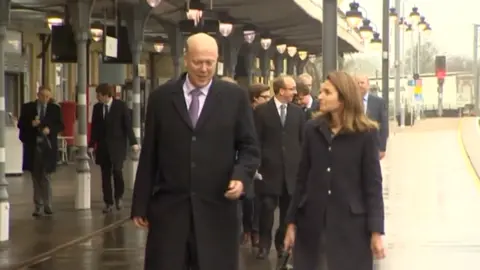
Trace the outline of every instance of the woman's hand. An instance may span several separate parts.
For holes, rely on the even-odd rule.
[[[374,258],[378,260],[385,258],[385,248],[384,250],[382,235],[378,233],[372,233],[371,240],[371,248]]]
[[[284,241],[284,247],[285,251],[291,252],[292,249],[294,245],[296,232],[296,228],[294,224],[289,224],[288,223],[287,228]]]

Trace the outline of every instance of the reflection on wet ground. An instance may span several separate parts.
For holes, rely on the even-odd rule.
[[[29,269],[50,270],[70,269],[81,270],[104,269],[127,270],[139,270],[143,269],[144,248],[145,245],[146,231],[136,229],[131,222],[127,223],[111,231],[104,233],[93,238],[88,241],[65,250],[36,264],[29,267]],[[271,253],[270,260],[261,261],[255,260],[255,253],[251,248],[243,247],[241,253],[241,270],[247,269],[252,270],[262,270],[273,269],[270,261],[276,263],[275,252]]]
[[[9,184],[8,189],[10,197],[10,241],[0,243],[0,269],[10,269],[31,259],[83,237],[114,223],[123,220],[129,216],[129,210],[125,209],[106,216],[102,214],[101,210],[103,206],[99,171],[96,167],[92,168],[92,190],[91,195],[92,201],[90,210],[75,210],[74,204],[75,192],[75,166],[60,166],[51,181],[52,187],[52,196],[54,215],[49,217],[33,218],[31,214],[33,209],[32,196],[33,189],[29,174],[18,177],[8,177]],[[125,201],[127,208],[130,202],[130,196],[127,192]]]

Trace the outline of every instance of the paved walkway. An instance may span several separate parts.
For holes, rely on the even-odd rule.
[[[21,177],[14,177],[8,178],[11,207],[10,216],[10,240],[4,243],[0,243],[0,269],[16,269],[16,267],[30,262],[36,258],[80,240],[93,233],[125,219],[129,213],[127,209],[110,215],[106,217],[101,211],[103,204],[101,197],[101,187],[99,170],[96,166],[92,168],[92,210],[78,211],[74,209],[75,187],[75,166],[67,166],[59,168],[52,181],[54,215],[50,217],[33,218],[31,214],[33,210],[32,198],[33,186],[28,174]],[[130,202],[130,195],[126,199],[127,207]]]
[[[386,160],[383,165],[384,173],[386,211],[387,215],[387,233],[386,240],[388,248],[387,259],[381,262],[380,270],[444,270],[459,269],[466,270],[480,269],[480,261],[478,257],[480,250],[480,190],[469,171],[458,140],[457,131],[458,119],[433,119],[420,121],[414,128],[397,129],[391,138]],[[94,269],[141,270],[142,266],[146,232],[135,228],[129,222],[113,230],[96,236],[89,241],[65,250],[35,265],[34,269]],[[249,248],[242,248],[242,256],[241,269],[258,270],[274,269],[275,257],[273,251],[269,261],[257,261]]]

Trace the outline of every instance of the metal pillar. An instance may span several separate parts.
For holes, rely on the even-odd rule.
[[[72,23],[74,28],[77,47],[77,78],[78,86],[77,109],[78,129],[76,139],[77,151],[76,162],[77,182],[75,204],[76,209],[91,209],[91,176],[89,162],[89,158],[87,154],[87,102],[86,93],[88,85],[87,71],[87,57],[88,43],[90,36],[90,12],[95,0],[71,0],[68,4],[70,11],[69,13],[72,18]]]
[[[149,73],[151,88],[153,90],[157,88],[158,86],[158,80],[156,80],[156,58],[157,53],[151,52],[149,54]]]
[[[274,64],[275,68],[274,75],[275,77],[279,77],[284,71],[284,54],[281,54],[277,52],[275,52],[274,59]]]
[[[480,25],[475,24],[473,28],[474,28],[474,43],[473,58],[473,62],[472,66],[473,68],[472,72],[473,76],[473,88],[475,103],[475,112],[478,117],[480,114],[480,89],[479,85],[480,81],[479,79],[478,58],[479,37],[479,33]]]
[[[248,44],[248,48],[247,48],[245,57],[244,59],[245,63],[245,67],[247,74],[248,85],[252,84],[254,81],[254,64],[255,52],[253,46],[255,45],[251,44]]]
[[[438,117],[442,117],[443,115],[443,83],[439,84],[438,85],[438,102],[437,115]]]
[[[176,79],[180,77],[182,73],[182,68],[181,61],[184,53],[183,52],[185,45],[184,38],[178,26],[178,25],[163,23],[162,26],[167,30],[169,46],[170,46],[170,55],[172,58],[173,67],[174,73],[173,78]]]
[[[322,36],[322,55],[323,59],[322,66],[322,70],[323,80],[325,80],[328,74],[333,71],[337,70],[337,57],[338,53],[337,34],[337,17],[338,7],[337,0],[323,0],[323,13]]]
[[[260,68],[262,79],[263,77],[263,83],[266,84],[268,83],[270,67],[269,64],[269,58],[270,60],[269,54],[269,50],[263,50],[262,48],[261,55]]]
[[[235,75],[236,66],[238,61],[238,57],[240,50],[242,46],[245,41],[244,40],[243,32],[241,31],[234,31],[228,38],[228,45],[226,53],[226,57],[228,60],[228,65],[227,69],[228,73],[223,74],[232,78],[235,78],[236,73]]]
[[[382,46],[382,97],[386,105],[387,109],[389,108],[389,22],[390,22],[389,18],[390,0],[383,0],[383,24],[382,35],[383,39]]]
[[[128,33],[131,47],[132,57],[132,68],[133,72],[132,76],[133,102],[132,127],[138,144],[141,144],[141,106],[140,102],[141,98],[141,78],[139,72],[139,68],[144,42],[144,30],[151,8],[144,0],[138,0],[138,3],[133,6],[129,5],[125,5],[125,18],[127,22]],[[132,152],[128,164],[127,170],[129,174],[128,178],[130,187],[133,188],[136,176],[140,152]]]
[[[0,240],[1,242],[9,240],[9,216],[10,210],[8,191],[7,189],[8,185],[5,174],[6,159],[5,142],[5,121],[6,117],[5,106],[5,70],[4,47],[7,27],[9,23],[10,15],[10,8],[11,0],[5,0],[0,2],[0,131],[1,129],[0,136]]]
[[[405,126],[405,100],[401,100],[400,89],[400,80],[401,74],[400,65],[401,61],[400,56],[400,47],[401,43],[400,36],[400,27],[399,23],[395,23],[394,35],[395,41],[394,53],[395,55],[395,118],[398,112],[399,113],[400,119],[400,126],[403,127]],[[401,0],[395,0],[395,7],[398,12],[401,8]]]
[[[295,70],[295,62],[296,62],[294,58],[295,56],[294,57],[288,56],[287,59],[287,69],[286,71],[287,75],[294,76]]]

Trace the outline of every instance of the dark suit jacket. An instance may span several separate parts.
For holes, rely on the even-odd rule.
[[[260,190],[256,191],[263,194],[276,195],[280,195],[285,181],[289,195],[293,193],[299,160],[300,160],[301,144],[305,119],[305,115],[302,108],[292,103],[287,105],[287,112],[285,126],[282,126],[279,114],[273,97],[269,102],[257,106],[254,112],[255,125],[260,145],[262,159],[259,172],[263,177]]]
[[[295,261],[294,269],[317,269],[314,265],[317,261],[321,250],[320,241],[321,233],[325,232],[328,238],[325,248],[328,254],[329,269],[354,270],[372,270],[372,253],[370,249],[370,236],[372,232],[384,233],[384,204],[382,192],[382,178],[379,160],[379,156],[375,140],[375,131],[360,133],[345,133],[339,132],[336,136],[332,137],[327,121],[322,118],[317,118],[306,123],[305,135],[295,191],[288,211],[286,221],[290,224],[296,224],[297,228],[294,257]],[[348,261],[344,258],[348,253]]]
[[[380,151],[385,153],[389,134],[389,130],[388,109],[384,101],[382,98],[374,95],[368,95],[367,106],[367,116],[372,120],[376,121],[379,125],[379,129],[377,135],[377,143]]]
[[[146,248],[145,269],[182,269],[184,261],[176,258],[185,258],[185,242],[192,230],[191,226],[194,224],[200,268],[212,270],[238,270],[239,242],[238,237],[240,232],[237,208],[238,202],[229,200],[224,196],[230,180],[241,180],[247,188],[259,166],[259,150],[254,128],[253,116],[247,93],[238,86],[218,79],[213,79],[196,127],[193,129],[188,113],[183,88],[186,77],[184,74],[179,80],[169,81],[150,94],[148,102],[145,126],[145,136],[138,166],[134,189],[131,216],[147,217],[150,228]]]
[[[63,131],[64,127],[63,120],[60,107],[56,104],[51,102],[47,104],[45,116],[38,127],[33,127],[31,122],[39,116],[38,110],[37,101],[34,101],[23,104],[18,122],[19,134],[19,138],[23,145],[23,170],[32,172],[36,153],[37,154],[36,148],[38,146],[42,149],[42,153],[44,162],[44,168],[47,173],[55,171],[57,163],[58,141],[58,134]],[[49,135],[45,136],[40,132],[44,127],[48,127],[50,131]],[[40,145],[37,144],[37,136],[48,140],[49,144],[45,141],[41,141]]]
[[[91,135],[89,145],[91,148],[96,147],[96,163],[100,165],[104,164],[108,160],[114,165],[112,166],[121,168],[126,157],[127,149],[127,140],[130,145],[135,145],[137,142],[132,127],[132,123],[129,110],[125,102],[117,99],[113,99],[109,112],[104,120],[104,104],[100,102],[94,105],[92,116]]]

